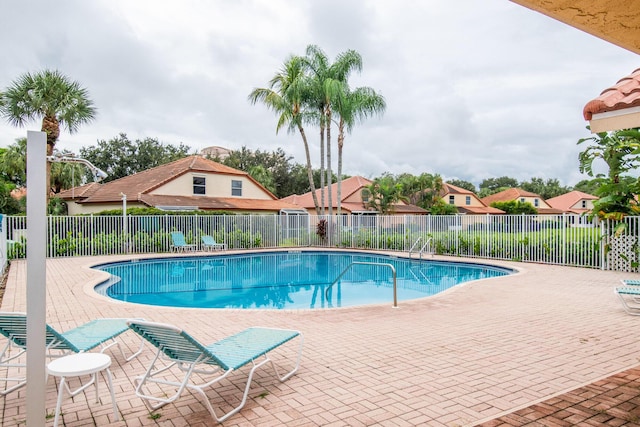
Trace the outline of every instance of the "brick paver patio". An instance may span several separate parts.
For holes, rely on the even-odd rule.
[[[123,257],[49,259],[47,265],[47,321],[62,331],[99,317],[139,317],[180,326],[203,342],[211,342],[253,325],[299,329],[305,336],[305,347],[300,371],[285,383],[279,383],[268,368],[257,373],[245,408],[225,422],[224,426],[357,426],[378,425],[391,426],[554,425],[632,425],[638,418],[640,347],[640,317],[626,315],[611,289],[631,274],[545,265],[495,262],[522,270],[517,275],[473,282],[429,298],[401,303],[397,310],[388,305],[320,310],[285,310],[281,311],[186,309],[144,306],[112,301],[93,293],[92,287],[104,279],[106,274],[89,269],[90,265],[119,259]],[[121,420],[114,423],[108,393],[99,405],[93,402],[93,390],[62,402],[63,417],[65,426],[105,425],[124,426],[201,426],[214,424],[204,406],[191,393],[151,414],[134,392],[132,378],[142,373],[153,352],[149,346],[139,358],[126,364],[119,353],[107,350],[114,360],[112,370]],[[12,263],[1,309],[7,311],[26,311],[26,262],[18,261]],[[215,405],[228,408],[239,400],[247,370],[242,370],[207,394]],[[25,389],[0,398],[2,426],[25,425]],[[52,415],[56,396],[55,380],[50,379],[47,386],[47,412]],[[140,344],[136,335],[127,331],[120,339],[131,352]],[[588,400],[599,394],[606,403]]]

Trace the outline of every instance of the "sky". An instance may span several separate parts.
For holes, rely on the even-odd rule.
[[[74,152],[125,133],[130,140],[156,138],[164,144],[184,144],[196,151],[209,146],[267,151],[281,148],[298,163],[306,162],[300,134],[276,133],[276,116],[263,105],[252,105],[247,97],[254,88],[265,87],[290,55],[303,55],[308,44],[318,45],[332,61],[340,53],[353,48],[363,57],[363,71],[350,77],[350,87],[369,86],[386,98],[386,112],[355,127],[345,139],[343,173],[373,178],[385,173],[438,174],[447,179],[462,179],[478,185],[483,179],[507,176],[526,182],[533,177],[559,180],[562,185],[572,185],[588,177],[578,172],[579,139],[591,136],[581,112],[586,103],[640,66],[638,55],[507,0],[319,0],[185,0],[181,1],[73,0],[0,0],[0,91],[24,73],[55,68],[87,89],[97,109],[97,118],[71,135],[63,129],[57,147]],[[0,120],[0,147],[12,144],[29,130],[41,130],[39,120],[19,129]],[[320,166],[319,129],[306,127],[314,167]],[[338,150],[333,139],[334,172]]]

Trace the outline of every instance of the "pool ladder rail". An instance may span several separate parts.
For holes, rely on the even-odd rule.
[[[429,247],[428,248],[428,253],[430,253],[432,258],[434,257],[434,252],[435,251],[431,250],[431,245],[432,237],[429,237],[425,242],[424,244],[418,252],[420,260],[421,258],[422,260],[422,255],[425,251],[425,248]],[[421,235],[414,243],[411,247],[409,251],[409,258],[411,258],[411,255],[413,251],[417,245],[422,239]]]
[[[325,291],[325,297],[328,301],[329,297],[329,292],[333,285],[337,283],[342,277],[352,266],[357,265],[368,265],[385,266],[390,268],[392,272],[393,284],[393,307],[396,308],[398,307],[397,296],[397,280],[396,269],[392,264],[388,263],[366,262],[353,262],[347,266],[333,282],[329,285]]]

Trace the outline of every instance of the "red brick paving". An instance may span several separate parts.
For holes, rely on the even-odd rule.
[[[622,372],[567,393],[530,406],[512,413],[477,425],[479,427],[538,426],[623,426],[640,425],[640,367]]]
[[[640,317],[627,316],[611,289],[630,274],[536,264],[498,263],[522,269],[518,275],[468,283],[433,297],[403,303],[395,310],[391,304],[328,310],[284,310],[280,311],[181,309],[145,306],[112,301],[96,295],[91,289],[105,277],[87,267],[91,264],[112,261],[118,257],[97,257],[47,260],[47,321],[63,331],[98,317],[143,317],[150,320],[176,324],[206,344],[250,326],[268,326],[301,329],[306,339],[300,371],[285,383],[279,383],[268,368],[257,371],[245,408],[225,422],[225,426],[441,426],[506,425],[556,426],[575,425],[635,425],[639,411]],[[154,353],[149,349],[134,361],[127,363],[114,351],[112,370],[121,420],[113,423],[110,398],[95,405],[92,391],[62,402],[63,419],[66,426],[104,425],[111,424],[119,427],[156,426],[214,425],[202,403],[190,393],[152,414],[134,394],[132,378],[141,374]],[[25,262],[12,262],[1,310],[25,311]],[[3,426],[24,426],[25,389],[0,398],[0,415]],[[206,394],[215,406],[227,407],[237,401],[247,370],[240,370],[232,382],[227,380]],[[47,410],[52,414],[56,395],[55,381],[47,383]],[[135,334],[125,333],[120,341],[131,351],[140,344]],[[277,358],[276,363],[285,364],[285,359]]]

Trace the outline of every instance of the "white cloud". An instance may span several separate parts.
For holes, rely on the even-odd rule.
[[[351,78],[352,86],[371,86],[386,97],[387,113],[356,128],[345,142],[344,173],[374,177],[384,172],[437,173],[478,183],[484,178],[508,175],[523,181],[532,177],[559,178],[564,185],[579,182],[577,140],[588,136],[582,114],[584,104],[638,66],[637,55],[505,0],[488,0],[367,2],[363,0],[300,1],[272,0],[154,2],[150,1],[80,1],[50,2],[41,0],[13,3],[0,17],[3,66],[0,70],[0,90],[24,72],[55,67],[87,88],[98,109],[98,119],[74,135],[62,134],[59,146],[75,151],[125,132],[131,139],[153,137],[174,145],[182,142],[198,150],[210,145],[267,150],[281,147],[298,162],[305,163],[300,135],[275,134],[275,116],[263,106],[251,106],[246,97],[254,87],[265,86],[289,54],[303,54],[307,44],[318,44],[331,58],[348,49],[355,49],[363,56],[364,72]],[[0,145],[6,146],[26,133],[0,123]],[[308,129],[315,165],[319,164],[316,129]],[[38,129],[40,124],[34,122],[28,129]]]

